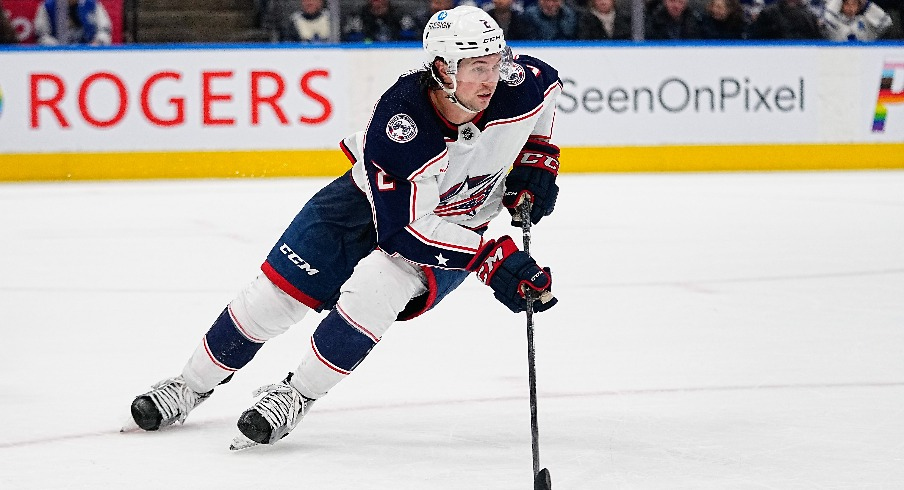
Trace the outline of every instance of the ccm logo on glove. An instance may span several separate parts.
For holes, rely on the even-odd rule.
[[[524,199],[531,201],[531,222],[536,225],[543,217],[551,214],[554,209],[559,189],[555,181],[559,170],[559,159],[560,152],[558,147],[546,141],[531,139],[525,145],[505,181],[505,190],[502,202],[512,215],[512,225],[520,227],[520,218],[516,209]]]
[[[507,236],[503,236],[499,241],[490,241],[484,246],[482,251],[487,251],[485,259],[481,260],[477,268],[476,273],[477,278],[482,282],[489,285],[498,265],[500,265],[505,258],[514,253],[519,251],[511,238]],[[478,255],[482,254],[478,251]]]
[[[529,289],[536,291],[538,300],[533,302],[534,310],[538,312],[551,308],[557,301],[550,291],[552,279],[548,270],[543,269],[526,253],[518,249],[510,236],[504,236],[496,240],[489,240],[478,252],[467,268],[476,273],[478,279],[491,287],[496,298],[512,311],[517,313],[525,310],[527,303],[525,292]]]
[[[543,168],[557,175],[559,168],[559,163],[556,157],[547,154],[522,151],[517,165],[533,167]]]

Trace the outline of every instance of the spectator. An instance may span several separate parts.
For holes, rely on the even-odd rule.
[[[663,0],[662,4],[655,8],[647,18],[645,38],[649,40],[701,39],[701,16],[688,6],[688,0]]]
[[[255,17],[255,26],[268,29],[274,29],[272,22],[273,19],[267,17],[272,17],[274,9],[278,9],[278,7],[271,5],[270,0],[252,0]]]
[[[875,0],[873,2],[889,14],[892,20],[892,25],[880,39],[900,39],[904,38],[904,29],[902,29],[902,22],[904,22],[904,0]]]
[[[743,39],[745,34],[744,13],[738,0],[709,0],[701,25],[701,31],[703,39],[711,39],[734,40]]]
[[[577,38],[584,40],[628,40],[632,38],[630,16],[624,14],[617,8],[614,0],[591,0],[588,9],[579,15]]]
[[[366,4],[347,17],[344,22],[342,40],[348,42],[367,42],[411,41],[418,40],[417,31],[412,18],[391,4],[389,0],[366,0]]]
[[[449,10],[455,7],[456,0],[427,0],[428,4],[426,8],[422,8],[414,17],[414,23],[418,28],[416,37],[421,38],[423,33],[423,29],[431,18],[433,14],[443,10]]]
[[[17,34],[2,4],[2,0],[0,0],[0,44],[13,44],[17,43]]]
[[[278,40],[282,42],[298,42],[309,43],[326,42],[330,40],[331,28],[329,12],[325,7],[324,0],[300,0],[300,8],[279,21]]]
[[[503,31],[506,40],[520,40],[531,39],[533,36],[534,28],[530,21],[523,12],[513,8],[513,0],[492,0],[493,7],[487,12],[498,24]]]
[[[822,38],[820,33],[816,16],[802,0],[779,0],[764,8],[757,18],[750,27],[749,38],[754,39],[818,39]]]
[[[746,26],[749,26],[758,18],[759,14],[765,6],[764,0],[740,0],[743,13],[743,19]]]
[[[865,0],[828,0],[826,4],[822,19],[823,34],[826,39],[833,41],[874,41],[884,34],[892,25],[891,17],[876,4]]]
[[[749,27],[758,17],[760,12],[767,6],[775,4],[779,0],[739,0],[741,4],[744,15],[745,24]],[[808,8],[818,19],[822,16],[825,0],[801,0],[802,4]],[[895,0],[900,1],[904,2],[904,0]]]
[[[46,0],[37,9],[34,21],[34,28],[38,43],[43,45],[74,44],[109,45],[112,41],[110,17],[101,3],[96,0],[68,0],[68,20],[67,39],[58,39],[57,13],[57,0]]]
[[[536,4],[529,7],[525,10],[525,15],[534,26],[534,34],[529,38],[539,40],[572,40],[577,38],[577,22],[578,16],[575,10],[561,0],[538,0]]]

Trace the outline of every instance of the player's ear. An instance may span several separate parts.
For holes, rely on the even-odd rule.
[[[451,77],[447,73],[447,65],[445,61],[440,57],[436,57],[433,62],[432,67],[436,76],[447,86],[452,87],[452,81]]]

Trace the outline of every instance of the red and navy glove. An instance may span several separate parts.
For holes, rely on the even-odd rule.
[[[531,222],[536,225],[542,217],[550,215],[554,209],[559,189],[555,181],[558,173],[560,152],[558,147],[544,140],[534,139],[529,139],[520,153],[505,181],[505,191],[502,202],[512,215],[512,226],[520,226],[520,217],[517,210],[518,205],[526,198],[532,202],[531,211]]]
[[[541,269],[528,254],[520,250],[509,236],[504,236],[496,240],[491,240],[481,247],[469,265],[468,270],[475,272],[478,279],[491,287],[494,291],[494,296],[513,312],[518,313],[526,310],[527,301],[525,295],[527,291],[535,298],[532,309],[536,312],[543,312],[556,304],[557,300],[551,293],[552,280],[549,268]]]

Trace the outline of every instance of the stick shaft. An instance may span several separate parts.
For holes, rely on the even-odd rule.
[[[536,385],[535,353],[534,336],[533,307],[535,296],[531,291],[525,291],[526,301],[528,366],[529,388],[529,395],[531,418],[532,451],[533,465],[533,475],[536,477],[540,470],[539,457],[539,442],[538,419]],[[530,201],[524,201],[519,208],[522,229],[523,247],[524,252],[530,254],[531,229],[530,212]]]

